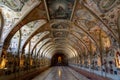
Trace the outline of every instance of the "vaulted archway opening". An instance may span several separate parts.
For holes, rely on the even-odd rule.
[[[68,60],[66,55],[62,53],[57,53],[52,57],[51,62],[51,66],[68,66]]]

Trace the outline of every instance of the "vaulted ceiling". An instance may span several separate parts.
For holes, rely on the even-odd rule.
[[[120,14],[120,0],[13,0],[0,0],[0,7],[2,14],[4,18],[4,24],[2,32],[1,42],[3,42],[3,51],[7,52],[8,48],[12,48],[16,53],[18,48],[20,48],[20,50],[19,50],[21,54],[29,54],[29,53],[34,56],[46,57],[51,58],[55,53],[59,52],[63,53],[69,57],[70,58],[83,55],[87,55],[86,56],[92,52],[93,55],[98,54],[100,54],[101,49],[105,50],[106,49],[119,48],[120,46]],[[30,50],[30,52],[28,48],[32,49]]]

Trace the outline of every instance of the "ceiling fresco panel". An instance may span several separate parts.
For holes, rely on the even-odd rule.
[[[69,27],[69,25],[65,23],[61,22],[62,23],[53,24],[51,27],[54,29],[68,29]]]
[[[116,0],[100,0],[98,4],[99,7],[102,12],[108,12],[110,10],[114,7],[116,2],[118,1]]]
[[[66,31],[53,31],[52,34],[53,32],[53,37],[67,37],[68,36],[68,32]]]
[[[70,19],[73,8],[75,0],[46,0],[49,13],[50,19]]]
[[[11,9],[15,11],[21,11],[22,7],[23,9],[24,3],[28,1],[29,0],[23,0],[26,1],[24,2],[20,0],[2,0],[1,2],[5,5]]]

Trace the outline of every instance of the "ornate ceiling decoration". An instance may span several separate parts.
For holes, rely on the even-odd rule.
[[[71,17],[74,5],[74,4],[76,0],[46,0],[46,2],[49,14],[51,20],[52,19],[70,19],[70,17]]]
[[[22,33],[21,35],[22,45],[19,50],[22,50],[22,54],[29,54],[29,53],[33,55],[45,56],[49,57],[50,55],[52,56],[57,52],[61,52],[65,53],[71,57],[80,56],[88,56],[92,49],[93,54],[98,53],[99,55],[101,48],[101,44],[104,49],[108,47],[117,46],[117,48],[120,44],[120,14],[119,16],[120,9],[119,0],[43,0],[39,1],[37,0],[33,0],[33,4],[39,2],[39,4],[36,4],[31,10],[26,12],[26,14],[20,15],[24,16],[24,18],[18,19],[18,23],[8,30],[10,31],[4,41],[3,45],[3,49],[7,51],[8,48],[10,43],[18,43],[18,40],[12,40],[16,38],[19,39],[20,34],[19,34],[20,29]],[[2,3],[5,7],[5,5],[11,9],[12,9],[11,13],[13,12],[17,13],[21,12],[22,14],[23,9],[26,9],[30,6],[24,6],[27,5],[32,2],[28,0],[14,0],[16,1],[8,0],[2,0]],[[33,45],[30,52],[26,52],[27,49],[28,51],[29,45]],[[5,18],[6,22],[10,18]],[[10,19],[10,24],[12,20],[12,16]],[[6,24],[3,28],[7,28]],[[15,33],[17,34],[19,35],[15,35]],[[70,54],[68,54],[69,52],[70,50]]]

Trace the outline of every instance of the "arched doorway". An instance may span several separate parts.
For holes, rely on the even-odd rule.
[[[62,53],[56,53],[52,58],[51,62],[51,66],[67,66],[68,65],[68,61],[66,55],[65,55]]]

